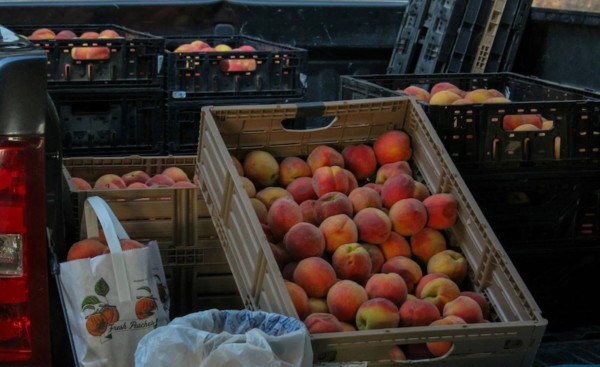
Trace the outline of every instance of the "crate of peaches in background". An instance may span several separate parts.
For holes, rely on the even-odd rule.
[[[166,89],[169,101],[191,101],[211,99],[244,98],[296,98],[305,96],[306,82],[307,50],[243,35],[233,36],[194,36],[171,38],[166,38]]]
[[[86,237],[82,232],[81,220],[86,199],[91,196],[100,196],[106,201],[132,239],[144,243],[155,239],[158,243],[170,293],[172,318],[211,308],[241,308],[242,304],[223,250],[221,246],[205,202],[199,192],[194,176],[196,156],[155,156],[149,157],[129,156],[125,157],[72,157],[63,159],[63,176],[70,191],[70,213],[68,226],[67,241],[70,245]]]
[[[441,365],[531,366],[547,323],[529,292],[478,207],[419,104],[407,96],[304,104],[203,107],[197,165],[199,184],[245,306],[301,318],[310,332],[315,362],[367,362],[369,366],[381,366],[409,360]],[[312,119],[322,123],[321,129],[295,129],[298,122]]]
[[[15,25],[10,28],[46,51],[48,59],[47,71],[49,88],[91,87],[101,85],[107,85],[121,87],[148,86],[158,87],[162,85],[161,71],[164,52],[164,38],[112,24],[58,24],[54,25]]]

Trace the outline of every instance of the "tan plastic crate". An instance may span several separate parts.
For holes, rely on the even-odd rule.
[[[247,151],[263,148],[279,158],[294,155],[305,156],[317,145],[325,144],[340,148],[350,144],[371,143],[384,132],[393,129],[404,129],[413,139],[413,164],[417,175],[432,192],[450,192],[457,198],[459,206],[459,220],[448,233],[450,244],[459,247],[467,259],[471,270],[469,276],[473,288],[484,293],[492,305],[495,322],[460,326],[395,328],[379,330],[318,334],[311,336],[315,363],[367,361],[369,366],[393,365],[387,352],[392,345],[438,341],[443,338],[454,341],[454,348],[449,355],[428,361],[428,366],[531,366],[547,324],[533,298],[485,219],[421,107],[405,96],[374,99],[301,104],[207,107],[202,108],[197,169],[202,194],[206,201],[239,290],[246,307],[297,317],[296,313],[266,238],[231,160],[230,154],[242,158]],[[282,122],[307,118],[334,120],[326,128],[292,131],[282,127]]]

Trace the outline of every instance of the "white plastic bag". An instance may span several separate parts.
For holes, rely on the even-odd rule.
[[[223,367],[253,366],[270,367],[308,367],[313,365],[313,353],[308,331],[300,320],[287,316],[260,311],[240,310],[221,310],[212,309],[191,314],[175,319],[166,326],[153,331],[142,338],[135,353],[135,366],[140,367],[172,367],[177,366],[212,367],[216,366]]]
[[[90,258],[68,261],[60,264],[60,272],[57,276],[61,298],[75,357],[79,366],[90,366],[132,367],[134,360],[134,355],[138,342],[143,336],[160,326],[166,325],[169,320],[167,285],[160,255],[156,241],[150,242],[145,248],[122,251],[119,240],[129,238],[122,226],[106,202],[99,197],[91,197],[86,200],[84,214],[88,238],[99,236],[98,220],[102,227],[111,253]]]

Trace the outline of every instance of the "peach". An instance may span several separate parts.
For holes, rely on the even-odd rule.
[[[326,218],[320,223],[319,228],[324,236],[326,244],[326,250],[332,253],[341,245],[358,241],[358,231],[355,223],[347,214],[338,214]]]
[[[76,34],[73,31],[69,30],[62,30],[56,34],[55,39],[72,39],[77,38]]]
[[[325,237],[318,227],[310,223],[300,221],[294,224],[285,234],[283,238],[283,243],[286,250],[291,258],[298,261],[307,257],[322,256],[325,250]]]
[[[54,39],[56,35],[55,34],[51,29],[45,28],[41,28],[34,30],[28,38],[30,40],[43,40]]]
[[[460,295],[469,297],[473,299],[478,303],[480,307],[482,312],[482,316],[484,320],[490,320],[490,304],[486,298],[483,294],[478,292],[465,290],[466,291],[461,291]]]
[[[165,168],[161,173],[164,175],[168,176],[173,179],[174,182],[184,181],[191,182],[191,181],[187,174],[184,170],[179,167],[173,166],[172,166]]]
[[[482,103],[509,103],[511,102],[510,99],[509,99],[505,97],[491,97],[487,99]]]
[[[244,176],[244,171],[243,166],[239,159],[236,157],[232,155],[230,156],[233,164],[239,176]]]
[[[134,249],[138,249],[146,247],[145,245],[140,242],[136,240],[130,239],[120,239],[120,244],[122,251],[125,251]],[[111,253],[110,248],[106,247],[103,253],[107,254]]]
[[[346,279],[344,280],[339,280],[330,288],[326,298],[329,311],[332,314],[341,321],[348,322],[353,322],[355,319],[356,313],[361,304],[362,304],[368,300],[368,296],[366,291],[363,286],[351,280]]]
[[[310,334],[317,334],[322,333],[339,332],[343,331],[343,327],[341,323],[335,316],[330,313],[313,313],[304,318],[304,323],[307,329]]]
[[[381,195],[382,186],[383,185],[379,184],[372,182],[371,182],[363,185],[362,187],[369,188],[373,189],[374,190],[380,195]]]
[[[268,224],[264,223],[261,222],[261,228],[266,237],[269,242],[274,242],[275,240],[275,239],[268,226]]]
[[[170,187],[177,188],[195,188],[199,187],[194,183],[190,181],[177,181]]]
[[[391,272],[399,274],[406,282],[408,292],[412,293],[417,283],[419,282],[423,275],[422,269],[415,261],[410,258],[403,256],[396,256],[387,260],[382,266],[381,272],[386,273],[391,273]]]
[[[79,38],[84,39],[96,39],[99,37],[99,33],[94,31],[86,31],[81,34]]]
[[[380,209],[376,208],[366,208],[356,213],[353,219],[357,228],[359,241],[374,244],[381,244],[388,238],[391,232],[392,224],[388,215]]]
[[[383,298],[372,298],[361,304],[356,313],[355,322],[358,330],[369,330],[389,328],[393,328],[398,327],[400,316],[399,317],[398,307],[390,300]]]
[[[175,182],[171,177],[161,174],[155,174],[146,181],[145,184],[150,187],[168,187],[172,186]]]
[[[422,202],[426,209],[428,218],[427,222],[427,226],[431,228],[440,230],[449,228],[456,223],[458,215],[457,202],[453,195],[448,193],[437,193],[429,196],[424,200]]]
[[[347,243],[338,247],[333,253],[331,262],[338,278],[352,280],[360,284],[364,284],[371,274],[371,258],[367,250],[358,243]]]
[[[480,88],[473,90],[469,91],[465,94],[464,98],[473,102],[474,103],[482,103],[488,99],[492,97],[492,93],[489,90],[481,88]]]
[[[279,198],[272,204],[268,210],[267,217],[267,223],[269,228],[275,239],[282,239],[286,233],[296,224],[302,222],[302,213],[299,205],[293,199],[285,198]]]
[[[412,156],[411,138],[406,132],[399,130],[390,130],[385,132],[376,139],[373,145],[373,149],[378,163],[382,165],[399,161],[408,161]]]
[[[197,52],[198,50],[192,45],[188,43],[184,43],[186,44],[182,44],[175,48],[173,52],[180,53]]]
[[[244,190],[247,194],[249,198],[254,198],[256,194],[256,188],[254,184],[251,180],[244,176],[239,177],[242,183]],[[181,181],[179,182],[183,182],[185,181]]]
[[[406,199],[401,199],[396,202],[390,207],[388,215],[389,215],[392,225],[393,231],[403,236],[410,236],[422,230],[427,222],[428,214],[422,202],[414,198],[404,198]]]
[[[94,184],[93,189],[121,189],[127,186],[121,177],[115,174],[104,174],[97,179]]]
[[[387,179],[383,185],[381,194],[383,206],[389,209],[395,203],[400,200],[412,197],[415,186],[414,180],[411,176],[404,174],[397,174]]]
[[[453,345],[453,341],[435,341],[433,342],[427,342],[426,345],[428,349],[434,357],[439,357],[443,356],[448,353],[451,349]],[[459,325],[465,325],[466,323],[464,320],[457,316],[449,315],[442,318],[431,323],[430,326],[436,326]]]
[[[312,177],[298,177],[292,181],[289,185],[287,185],[286,189],[292,196],[297,203],[301,203],[307,200],[314,200],[318,198],[314,190],[312,181]]]
[[[405,301],[399,308],[399,325],[403,327],[428,326],[432,322],[441,318],[441,314],[437,307],[429,301],[421,299],[411,299]]]
[[[71,182],[73,183],[75,190],[91,190],[92,188],[91,184],[85,180],[79,177],[71,177]]]
[[[405,354],[401,347],[398,345],[394,345],[388,350],[388,354],[391,361],[396,362],[404,361],[408,360],[408,359]]]
[[[201,40],[195,40],[191,42],[190,41],[190,45],[194,47],[197,50],[201,50],[205,48],[210,47],[207,43]]]
[[[99,240],[94,238],[86,238],[88,239],[83,239],[76,242],[68,249],[66,260],[68,261],[87,258],[91,258],[103,254],[107,246]]]
[[[293,281],[293,276],[296,266],[297,268],[298,262],[293,260],[284,265],[283,269],[281,270],[282,276],[285,280]]]
[[[242,163],[244,172],[244,175],[254,182],[256,186],[261,188],[274,185],[279,180],[279,163],[271,153],[264,150],[254,150],[247,153],[244,158]]]
[[[431,96],[429,103],[431,105],[450,105],[457,100],[461,99],[461,96],[454,91],[450,90],[443,90],[438,92],[437,92]]]
[[[329,310],[327,304],[326,299],[322,298],[308,298],[308,315],[314,313],[329,313]]]
[[[356,326],[355,328],[354,322],[341,322],[342,326],[342,331],[357,331]]]
[[[316,201],[314,210],[316,219],[319,224],[328,217],[339,214],[345,214],[351,217],[353,216],[353,212],[352,203],[346,194],[338,192],[329,192],[318,198]]]
[[[127,186],[134,182],[138,182],[145,183],[150,177],[150,175],[146,172],[142,170],[135,170],[131,171],[121,175],[121,177]]]
[[[104,29],[99,33],[98,38],[103,39],[107,38],[110,39],[116,39],[123,38],[117,32],[111,29]]]
[[[424,266],[425,266],[431,257],[436,254],[447,249],[447,244],[444,235],[441,231],[428,227],[424,227],[422,230],[412,235],[410,239],[410,246],[413,257],[417,262]]]
[[[295,267],[293,274],[293,281],[304,289],[308,296],[308,297],[321,298],[325,298],[330,288],[336,283],[337,279],[335,271],[330,263],[320,257],[309,257],[299,261]]]
[[[453,105],[469,105],[474,103],[474,102],[468,99],[464,98],[460,98],[455,100],[450,104]]]
[[[318,168],[313,172],[312,179],[313,188],[317,196],[320,197],[329,192],[340,192],[347,195],[350,191],[349,179],[347,175],[340,166],[324,166]]]
[[[372,147],[365,144],[348,145],[341,151],[345,164],[344,168],[348,170],[355,176],[357,180],[363,180],[369,178],[375,173],[377,166],[377,161]]]
[[[300,205],[301,211],[302,213],[303,221],[306,222],[313,224],[318,225],[317,219],[316,218],[315,207],[317,203],[317,200],[309,200],[311,199],[303,201]]]
[[[357,180],[353,173],[348,170],[344,168],[344,169],[341,170],[346,174],[348,182],[348,193],[359,187],[358,181]]]
[[[270,187],[263,188],[257,191],[254,197],[261,201],[269,209],[273,203],[277,200],[281,198],[285,198],[294,199],[290,192],[283,188],[276,186],[268,186]]]
[[[460,285],[465,278],[468,270],[468,264],[464,256],[459,252],[449,249],[447,249],[432,256],[427,263],[427,273],[439,272],[444,273],[451,279],[459,285]]]
[[[110,58],[110,50],[108,47],[102,46],[98,46],[100,47],[89,47],[87,48],[87,52],[86,59],[91,60],[106,60]]]
[[[377,169],[376,174],[375,183],[380,184],[384,184],[387,179],[393,176],[401,173],[406,174],[412,177],[413,173],[408,162],[404,161],[396,161],[398,162],[387,163],[382,165]]]
[[[464,96],[465,92],[457,86],[455,84],[448,82],[439,82],[435,84],[434,84],[430,90],[430,94],[433,95],[440,91],[446,90],[450,90],[454,92],[460,96]]]
[[[144,183],[140,182],[131,182],[127,187],[127,189],[144,189],[149,187]],[[194,187],[196,187],[195,185]]]
[[[232,47],[226,44],[218,44],[214,46],[214,50],[218,52],[227,52],[232,50]]]
[[[319,168],[325,166],[338,166],[344,168],[345,163],[342,154],[333,148],[329,146],[325,145],[319,145],[312,150],[307,157],[306,161],[310,168],[313,173]]]
[[[266,206],[263,202],[256,198],[252,197],[250,201],[255,212],[259,220],[259,222],[263,223],[267,223],[267,219],[268,211]]]
[[[379,297],[388,299],[393,302],[396,306],[400,307],[406,300],[408,292],[406,283],[402,277],[395,273],[376,273],[369,278],[365,285],[365,289],[370,299]]]
[[[278,267],[280,271],[284,269],[285,265],[291,261],[291,259],[285,248],[281,245],[272,243],[273,242],[269,242],[269,246],[277,263]]]
[[[537,114],[514,114],[512,115],[504,115],[502,122],[502,128],[507,131],[512,131],[522,125],[533,125],[539,129],[543,129],[543,119],[541,115]]]
[[[402,347],[404,352],[407,359],[412,361],[425,360],[433,358],[433,356],[427,347],[425,343],[413,343],[411,344],[407,344]]]
[[[425,283],[420,292],[420,298],[428,301],[435,305],[441,313],[444,308],[445,304],[457,298],[460,294],[460,290],[457,284],[451,279],[444,277],[437,277],[426,282]]]
[[[382,208],[382,200],[380,194],[372,188],[361,186],[363,187],[358,187],[350,192],[348,196],[352,203],[354,213],[357,213],[361,210],[368,207],[378,208]]]
[[[532,124],[523,124],[518,126],[512,131],[539,131],[540,129],[540,128]]]
[[[414,180],[414,186],[413,197],[421,201],[430,196],[431,194],[429,190],[425,184],[419,181]]]
[[[370,256],[371,260],[371,274],[379,273],[383,264],[385,260],[384,254],[378,245],[366,244],[361,245],[366,249]]]
[[[412,255],[410,245],[407,239],[401,235],[397,233],[392,231],[387,239],[382,243],[378,245],[382,252],[386,261],[396,256],[400,256],[411,257]]]
[[[429,92],[426,90],[420,87],[413,85],[411,85],[403,89],[404,92],[409,95],[414,97],[418,100],[425,103],[428,103],[431,96]]]
[[[441,277],[449,279],[449,278],[446,274],[442,273],[428,273],[423,276],[417,284],[414,290],[414,294],[417,298],[421,298],[421,296],[422,290],[427,283],[434,279],[440,278]]]
[[[301,158],[294,156],[284,158],[279,165],[279,183],[284,186],[284,187],[288,185],[298,177],[308,177],[312,176],[312,171],[306,162],[306,161]]]
[[[467,324],[475,323],[479,323],[483,322],[483,316],[481,308],[479,305],[479,303],[472,298],[464,295],[459,295],[459,296],[445,304],[442,315],[445,317],[451,315],[457,316],[464,320]]]
[[[250,45],[245,44],[240,46],[235,50],[239,51],[244,52],[251,52],[256,51],[256,48]]]
[[[309,314],[309,304],[308,297],[304,289],[298,285],[290,281],[284,280],[284,283],[287,289],[289,295],[300,320],[304,320]]]

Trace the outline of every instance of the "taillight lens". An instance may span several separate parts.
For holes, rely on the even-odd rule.
[[[47,245],[45,227],[46,200],[45,187],[45,158],[44,139],[38,136],[21,138],[0,136],[0,363],[21,361],[36,364],[46,363],[49,355],[49,318]]]

